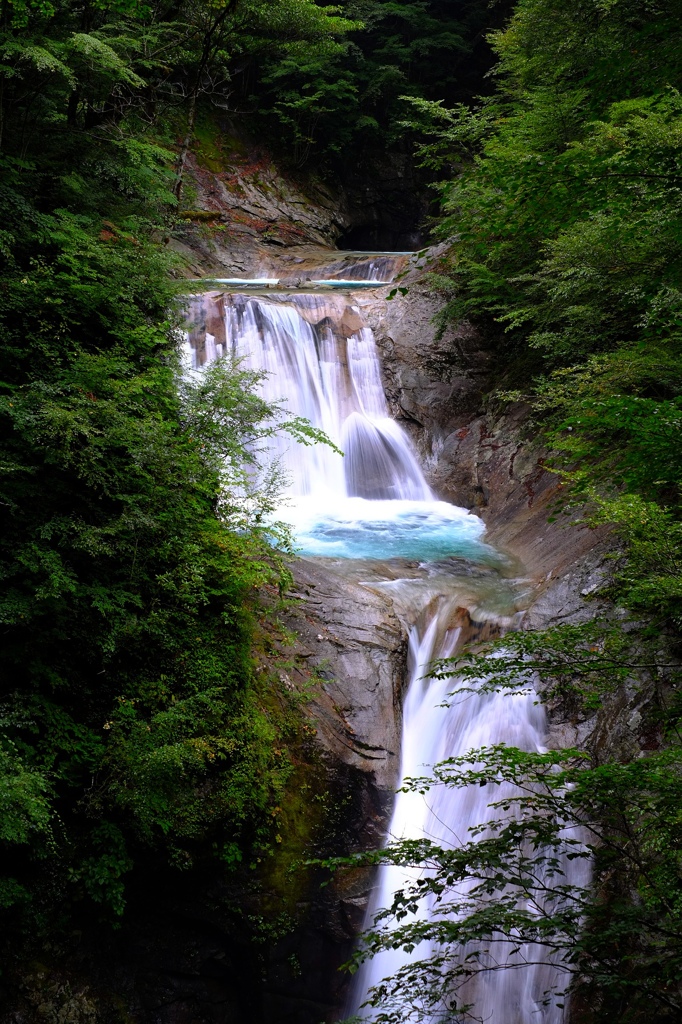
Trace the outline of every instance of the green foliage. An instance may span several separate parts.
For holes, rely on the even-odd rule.
[[[422,147],[423,160],[442,163],[447,157],[465,171],[442,187],[446,214],[442,230],[459,236],[450,266],[459,288],[451,311],[457,315],[493,316],[512,337],[542,351],[551,363],[562,363],[629,342],[650,342],[675,337],[679,323],[680,262],[679,147],[682,108],[675,88],[679,83],[679,10],[676,2],[657,4],[645,15],[635,4],[602,5],[574,0],[558,13],[546,3],[521,0],[508,29],[493,36],[499,57],[499,92],[474,113],[463,107],[448,111],[438,104],[413,104],[413,126],[421,123],[436,142]]]
[[[627,558],[624,566],[616,572],[612,589],[613,595],[632,609],[654,617],[655,626],[667,625],[675,639],[679,638],[682,628],[682,526],[676,513],[653,502],[646,502],[637,494],[627,494],[622,497],[606,500],[595,494],[593,522],[609,524],[623,538],[627,546]]]
[[[0,795],[0,840],[4,843],[25,844],[29,842],[35,833],[47,833],[50,823],[50,810],[47,795],[49,785],[46,776],[33,769],[27,768],[17,753],[16,746],[7,739],[0,753],[0,768],[2,772]]]
[[[489,23],[486,5],[476,1],[454,7],[444,0],[413,0],[397,3],[392,0],[347,0],[334,9],[345,16],[336,38],[324,40],[314,45],[296,43],[282,51],[264,52],[253,69],[255,90],[251,94],[266,125],[279,124],[301,164],[314,149],[331,156],[372,146],[399,145],[405,132],[403,95],[452,100],[471,93],[473,80],[480,87],[482,68],[486,67],[487,49],[480,33]]]
[[[247,33],[273,36],[285,23],[289,42],[341,31],[340,20],[306,0],[284,0],[277,4],[187,4],[182,10],[124,2],[91,6],[15,4],[0,29],[0,354],[0,464],[2,471],[0,710],[0,837],[4,877],[0,891],[7,929],[17,924],[34,937],[79,914],[98,913],[112,922],[124,912],[129,878],[145,864],[184,870],[212,858],[229,870],[268,845],[292,766],[287,744],[293,732],[285,696],[253,670],[252,646],[263,588],[286,588],[288,534],[273,521],[278,480],[258,465],[271,434],[283,429],[305,444],[321,440],[308,424],[267,406],[256,394],[259,377],[225,361],[202,375],[183,375],[177,352],[181,314],[172,278],[178,263],[160,244],[176,205],[178,173],[166,134],[174,105],[197,98],[209,76],[214,85],[243,49]]]
[[[41,218],[48,243],[42,257],[6,272],[3,293],[4,378],[1,399],[4,463],[2,562],[3,675],[6,725],[12,729],[22,771],[6,842],[27,843],[31,822],[37,845],[16,877],[31,879],[32,857],[57,856],[73,882],[118,914],[123,909],[122,876],[132,867],[131,844],[152,845],[173,862],[190,864],[197,841],[249,843],[269,830],[266,811],[288,777],[286,757],[272,753],[278,727],[259,697],[249,660],[250,612],[258,586],[281,582],[283,570],[269,544],[273,534],[263,523],[272,508],[271,491],[245,493],[241,486],[257,440],[272,433],[272,412],[253,392],[255,378],[226,362],[198,381],[180,381],[175,328],[169,319],[168,262],[143,239],[106,231],[94,234],[86,219],[64,214]],[[60,806],[58,845],[40,844]]]
[[[441,1014],[475,1020],[468,999],[472,981],[521,962],[544,963],[558,971],[553,991],[545,993],[546,1002],[563,1006],[565,990],[572,984],[585,1021],[678,1020],[681,1008],[678,981],[682,958],[680,939],[682,892],[680,885],[682,774],[679,747],[626,764],[608,763],[573,750],[534,754],[505,746],[480,749],[438,764],[429,777],[407,780],[405,790],[428,794],[438,787],[487,787],[492,818],[453,848],[440,847],[429,839],[392,842],[386,849],[345,863],[388,863],[416,869],[364,937],[353,966],[377,952],[399,946],[418,954],[373,990],[370,1000],[380,1024],[428,1020]],[[580,882],[568,881],[567,865],[583,861]],[[428,939],[434,953],[424,958],[418,945]],[[420,912],[427,903],[432,913]]]
[[[583,624],[565,624],[542,631],[520,631],[484,645],[474,652],[469,651],[456,658],[435,662],[431,673],[434,678],[450,678],[455,672],[458,685],[452,696],[469,693],[483,694],[502,691],[518,695],[532,692],[539,686],[544,702],[549,702],[566,720],[602,707],[605,698],[628,684],[642,686],[642,676],[649,682],[662,671],[661,652],[642,642],[641,636],[633,623],[616,625],[596,619]]]
[[[672,350],[653,347],[647,349],[626,347],[611,354],[590,356],[584,364],[557,371],[538,386],[534,403],[538,409],[552,416],[548,429],[552,447],[563,455],[563,466],[586,461],[618,485],[656,500],[678,502],[682,469],[678,446],[674,443],[680,427],[680,393],[682,382],[682,365]]]

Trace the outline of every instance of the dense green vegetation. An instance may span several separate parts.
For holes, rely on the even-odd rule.
[[[33,939],[82,915],[113,921],[124,912],[127,881],[139,861],[182,870],[207,859],[232,867],[270,844],[292,760],[285,741],[295,724],[276,679],[255,671],[253,644],[264,612],[259,594],[285,585],[287,571],[264,524],[275,497],[274,480],[250,478],[260,444],[273,429],[289,429],[308,441],[305,424],[287,423],[256,396],[257,378],[226,363],[198,381],[182,379],[177,351],[180,309],[171,283],[175,262],[161,243],[178,212],[185,154],[198,102],[229,76],[231,64],[251,41],[333,40],[345,24],[306,0],[212,4],[52,3],[3,3],[0,42],[0,270],[2,526],[0,541],[2,643],[0,649],[0,844],[4,869],[0,898],[7,938],[15,925]]]
[[[509,4],[501,3],[492,8],[480,0],[343,0],[338,9],[357,27],[342,40],[326,41],[315,47],[297,42],[283,51],[258,53],[237,81],[273,139],[282,136],[299,164],[312,157],[318,161],[323,157],[343,175],[339,157],[347,161],[350,156],[362,163],[369,151],[405,147],[405,96],[454,103],[486,90],[485,72],[490,68],[492,54],[483,31],[502,18]]]
[[[558,990],[572,987],[575,1011],[581,1021],[678,1021],[682,1012],[679,936],[682,928],[679,660],[682,624],[682,156],[682,7],[677,2],[519,0],[508,28],[492,37],[498,57],[496,93],[475,107],[412,100],[412,123],[425,133],[420,159],[443,175],[441,233],[454,241],[433,283],[446,297],[442,321],[467,316],[498,337],[497,404],[525,400],[566,484],[562,511],[586,524],[610,526],[619,542],[612,580],[601,591],[621,608],[614,619],[509,638],[437,670],[458,673],[464,685],[520,693],[534,681],[554,709],[577,721],[603,707],[607,716],[625,696],[639,706],[641,750],[628,744],[615,749],[596,742],[586,750],[535,755],[511,748],[480,750],[437,766],[432,776],[407,783],[422,792],[436,786],[488,785],[497,810],[491,827],[452,852],[425,842],[398,843],[375,857],[402,864],[429,865],[433,873],[405,887],[367,938],[368,955],[396,943],[411,949],[425,936],[434,942],[435,955],[408,966],[376,990],[377,1021],[433,1019],[433,1013],[468,1018],[463,982],[472,974],[496,969],[494,952],[504,940],[542,959],[552,948],[567,968]],[[569,884],[563,870],[568,858],[592,860],[592,883]],[[421,899],[438,900],[434,922],[412,916]],[[465,878],[475,879],[473,889],[457,887]],[[504,795],[503,784],[516,786],[516,796]],[[583,832],[564,827],[579,820]]]
[[[179,268],[165,245],[182,210],[186,160],[202,110],[218,109],[254,132],[269,125],[281,149],[331,151],[355,139],[394,140],[398,95],[405,90],[423,97],[467,91],[456,64],[441,72],[436,56],[472,54],[474,36],[484,24],[482,4],[351,2],[330,6],[307,0],[234,0],[143,3],[136,0],[4,0],[0,14],[0,307],[2,347],[2,649],[0,839],[7,871],[0,893],[8,921],[37,935],[79,912],[114,920],[124,912],[127,880],[144,857],[182,869],[208,857],[233,867],[268,843],[292,763],[282,734],[292,727],[285,694],[254,668],[253,645],[263,613],[259,593],[286,584],[286,569],[263,522],[274,505],[275,481],[250,482],[258,445],[279,415],[256,398],[256,378],[226,365],[198,382],[182,380],[176,349],[181,312],[171,280]],[[305,424],[280,422],[278,426],[306,437]]]
[[[500,356],[509,384],[523,384],[506,397],[530,399],[543,422],[548,442],[571,472],[575,487],[594,500],[596,517],[615,523],[633,545],[624,596],[629,603],[679,630],[682,593],[676,521],[680,513],[681,450],[678,444],[681,384],[682,208],[680,200],[682,109],[678,88],[682,82],[680,6],[674,3],[567,4],[559,12],[544,2],[519,4],[509,29],[493,38],[499,56],[499,93],[474,111],[421,104],[416,109],[438,140],[423,150],[427,160],[442,161],[447,150],[462,161],[460,175],[443,186],[443,233],[458,235],[440,284],[452,294],[443,316],[470,316],[501,331]],[[650,582],[639,586],[632,574],[635,561]]]

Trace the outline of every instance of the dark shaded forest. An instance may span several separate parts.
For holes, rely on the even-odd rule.
[[[431,214],[422,227],[431,240],[448,243],[430,287],[440,296],[442,324],[466,318],[496,341],[496,379],[486,401],[493,408],[523,402],[564,484],[556,516],[613,531],[615,572],[605,591],[622,618],[525,637],[493,650],[508,666],[494,685],[521,688],[531,668],[546,682],[545,694],[570,708],[594,707],[618,686],[641,687],[657,740],[643,757],[629,762],[593,750],[530,755],[509,748],[486,751],[475,774],[464,764],[443,767],[442,785],[517,781],[524,826],[503,823],[487,844],[466,844],[456,858],[431,846],[392,847],[375,856],[435,866],[429,885],[476,875],[497,894],[490,916],[465,915],[437,938],[445,958],[411,968],[376,996],[385,1023],[412,1019],[416,985],[423,1007],[437,1004],[453,947],[494,933],[542,935],[563,951],[577,980],[576,1021],[674,1022],[682,1018],[682,765],[678,668],[682,620],[682,6],[674,0],[528,0],[489,6],[481,0],[351,0],[331,6],[309,0],[190,0],[186,3],[91,0],[2,0],[0,39],[0,323],[1,509],[0,899],[8,963],[40,952],[76,929],[116,929],[125,915],[129,891],[160,872],[177,879],[209,868],[242,878],[277,847],[281,807],[305,760],[302,717],[276,672],[256,671],[289,583],[287,531],[266,524],[277,503],[276,480],[251,481],[258,444],[278,429],[317,443],[305,426],[260,401],[254,374],[219,364],[198,383],[183,377],[179,357],[178,256],[168,244],[186,206],[186,163],[201,117],[226,117],[236,134],[264,139],[282,166],[338,184],[370,159],[409,153]],[[576,818],[590,823],[593,881],[541,918],[520,914],[506,886],[532,891],[539,867],[572,852],[562,824]],[[403,935],[375,933],[366,948],[424,938],[407,927]],[[480,651],[458,667],[481,673]]]

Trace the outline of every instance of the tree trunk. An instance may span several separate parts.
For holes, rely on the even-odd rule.
[[[188,152],[192,141],[196,117],[196,113],[198,86],[198,80],[196,85],[193,89],[190,96],[186,133],[178,157],[176,164],[176,178],[173,190],[178,206],[179,206],[181,199],[184,177],[184,169],[186,164]]]
[[[176,178],[173,190],[179,208],[184,180],[184,170],[195,127],[197,102],[204,73],[209,65],[214,48],[216,36],[219,38],[220,31],[227,17],[237,6],[239,0],[225,0],[224,5],[205,32],[201,56],[197,66],[194,82],[189,94],[189,107],[186,133],[176,163]]]

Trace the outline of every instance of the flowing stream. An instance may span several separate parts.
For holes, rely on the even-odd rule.
[[[190,311],[189,358],[196,369],[230,352],[251,369],[265,371],[262,392],[270,402],[284,401],[289,412],[322,429],[345,455],[321,445],[303,447],[284,437],[275,442],[272,451],[290,480],[281,518],[290,520],[303,555],[329,560],[331,572],[344,558],[360,569],[360,581],[389,593],[409,636],[409,684],[403,710],[402,776],[425,775],[428,765],[481,746],[504,742],[529,750],[541,750],[546,730],[544,710],[528,696],[476,695],[442,707],[453,681],[424,678],[432,659],[450,656],[462,641],[463,613],[489,636],[514,627],[518,614],[517,594],[495,571],[503,567],[503,559],[483,541],[484,525],[474,514],[437,499],[427,484],[410,440],[388,411],[374,338],[353,298],[353,281],[390,281],[392,261],[388,254],[354,255],[352,282],[344,275],[339,282],[348,294],[343,299],[309,291],[323,278],[309,278],[306,291],[250,294],[253,289],[278,283],[276,278],[253,279],[251,283],[229,281],[230,292],[195,295]],[[475,1015],[492,1024],[560,1024],[565,1010],[545,997],[559,976],[552,964],[524,965],[525,950],[510,959],[510,969],[489,971],[468,983],[466,995]],[[469,828],[490,820],[489,800],[501,797],[479,786],[466,789],[437,789],[426,795],[398,793],[388,834],[394,838],[427,836],[449,846],[467,841]],[[384,952],[365,964],[356,976],[347,1010],[371,1022],[372,1009],[362,1007],[369,988],[413,958],[429,954],[429,948],[417,948],[410,956],[399,950]],[[406,880],[406,869],[386,866],[379,870],[367,924]],[[437,914],[439,908],[424,906],[420,914]],[[333,270],[348,274],[348,259]],[[437,1015],[425,1018],[434,1024],[450,1018]],[[503,947],[497,954],[503,963],[510,953]]]

